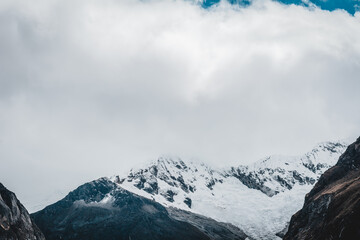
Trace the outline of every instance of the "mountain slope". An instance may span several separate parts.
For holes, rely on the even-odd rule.
[[[63,199],[32,215],[38,225],[43,231],[48,240],[63,239],[84,239],[89,240],[94,239],[105,239],[109,240],[114,239],[130,239],[134,240],[139,239],[150,239],[154,240],[171,239],[195,239],[245,239],[246,235],[236,227],[220,223],[202,216],[196,216],[191,213],[179,210],[168,211],[165,207],[151,200],[138,196],[119,187],[113,182],[106,178],[103,178],[92,182],[84,184],[69,194]]]
[[[338,142],[329,142],[319,144],[306,154],[297,157],[281,156],[270,156],[249,166],[242,166],[225,169],[215,169],[202,163],[188,162],[178,158],[162,157],[150,164],[140,169],[131,170],[127,176],[116,176],[111,179],[120,187],[137,194],[156,201],[167,207],[174,207],[210,217],[218,221],[223,221],[231,223],[244,230],[246,234],[256,239],[276,239],[276,233],[284,229],[293,214],[301,208],[304,196],[318,179],[322,173],[335,164],[336,160],[345,149],[345,144]]]
[[[284,192],[293,188],[296,184],[303,185],[313,185],[323,172],[335,164],[339,156],[344,150],[346,146],[344,143],[336,142],[328,142],[319,144],[310,151],[302,156],[293,157],[287,156],[270,156],[250,166],[241,166],[236,169],[232,168],[229,174],[239,179],[244,184],[250,188],[258,189],[267,195],[271,197],[281,192]]]
[[[306,195],[305,202],[303,208],[292,217],[288,231],[284,238],[285,240],[290,239],[360,239],[360,136],[356,141],[348,147],[335,166],[326,171],[321,177],[310,193]]]
[[[0,240],[45,240],[43,235],[31,219],[29,214],[22,204],[19,201],[16,197],[15,194],[7,189],[0,183]]]
[[[173,238],[173,234],[182,238],[193,239],[243,239],[248,236],[254,239],[278,239],[277,233],[284,231],[289,222],[292,215],[302,207],[305,194],[310,191],[313,185],[326,170],[333,166],[347,146],[341,142],[325,142],[317,145],[306,154],[299,156],[270,156],[248,166],[231,167],[222,169],[213,168],[205,164],[183,160],[179,158],[169,157],[162,157],[138,169],[132,169],[128,174],[101,179],[84,185],[72,192],[62,200],[33,215],[37,223],[48,239],[100,239],[105,236],[109,239],[145,238],[140,233],[153,235],[153,239],[162,239]],[[179,222],[189,230],[185,230],[189,236],[182,236],[184,228],[179,228]],[[171,231],[161,230],[165,227]]]

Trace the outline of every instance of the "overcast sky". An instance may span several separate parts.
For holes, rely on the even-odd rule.
[[[153,0],[86,0],[82,1],[42,0],[28,1],[0,0],[0,180],[28,206],[60,191],[66,192],[89,180],[124,172],[132,166],[154,159],[163,154],[176,155],[187,158],[195,158],[216,166],[246,164],[270,154],[303,154],[318,142],[354,137],[360,134],[360,15],[351,16],[344,11],[309,10],[299,6],[286,6],[267,1],[258,1],[246,9],[237,8],[224,3],[217,7],[205,10],[189,1]]]

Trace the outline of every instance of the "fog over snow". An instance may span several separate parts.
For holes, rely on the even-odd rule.
[[[72,1],[50,0],[20,1],[0,0],[0,181],[17,194],[25,204],[36,199],[40,201],[53,193],[66,192],[89,180],[122,172],[137,164],[154,159],[163,154],[169,154],[186,158],[194,158],[216,166],[247,164],[270,154],[303,154],[318,142],[353,137],[360,134],[360,14],[351,15],[341,10],[331,12],[292,5],[285,5],[265,0],[258,0],[246,8],[236,7],[224,2],[206,10],[191,1],[175,0],[78,0]]]

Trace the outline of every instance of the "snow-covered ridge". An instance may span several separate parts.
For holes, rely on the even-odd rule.
[[[111,178],[118,186],[137,194],[154,200],[165,206],[170,206],[201,214],[222,221],[229,222],[239,227],[255,239],[276,239],[275,234],[284,228],[292,215],[302,206],[304,197],[323,172],[335,164],[340,155],[345,151],[346,144],[342,142],[328,142],[319,144],[307,153],[301,156],[270,156],[248,166],[239,166],[226,169],[215,169],[203,164],[172,157],[162,157],[139,169],[133,169],[125,176],[116,176]]]
[[[201,192],[205,192],[210,193],[215,183],[222,183],[225,177],[223,172],[211,169],[210,167],[202,163],[201,164],[190,162],[186,163],[179,158],[172,158],[160,157],[159,159],[153,162],[146,168],[134,170],[132,169],[126,177],[117,176],[112,178],[114,181],[124,188],[141,195],[152,198],[166,206],[172,206],[187,209],[191,209],[192,205],[191,195]]]
[[[249,166],[241,166],[237,168],[232,168],[229,174],[239,179],[244,184],[250,188],[258,189],[259,190],[271,197],[281,192],[292,189],[295,184],[303,185],[308,184],[313,185],[327,169],[336,164],[338,158],[346,150],[346,144],[339,142],[327,142],[319,144],[310,151],[302,156],[287,156],[275,155],[267,157]]]

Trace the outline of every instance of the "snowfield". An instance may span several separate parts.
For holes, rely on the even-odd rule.
[[[228,222],[237,226],[254,239],[281,239],[275,235],[286,227],[292,215],[302,207],[305,195],[309,192],[322,173],[335,164],[338,158],[346,150],[346,144],[342,142],[327,142],[319,144],[310,151],[302,156],[273,156],[267,157],[249,166],[239,166],[226,169],[214,169],[205,164],[192,162],[177,158],[163,157],[139,169],[132,169],[127,176],[115,176],[111,178],[118,186],[136,194],[152,199],[165,206],[170,206],[200,214],[222,222]]]

